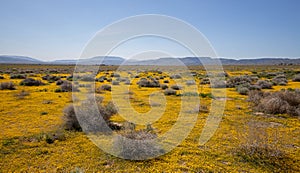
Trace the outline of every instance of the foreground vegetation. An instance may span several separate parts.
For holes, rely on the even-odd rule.
[[[180,72],[173,76],[167,76],[159,66],[146,71],[141,71],[136,77],[129,73],[113,73],[116,67],[102,66],[96,78],[85,75],[80,77],[80,83],[74,82],[73,66],[29,65],[0,65],[0,112],[1,132],[0,141],[1,153],[0,172],[134,172],[299,172],[300,152],[300,122],[299,118],[300,112],[299,97],[300,81],[299,83],[300,66],[255,66],[251,67],[237,66],[224,66],[225,73],[220,75],[226,77],[226,82],[210,81],[202,67],[189,67],[194,77],[194,81],[186,81],[184,86],[177,85],[173,79],[181,78]],[[133,161],[121,159],[105,153],[92,143],[83,132],[76,119],[72,105],[74,101],[70,91],[81,91],[88,87],[91,80],[96,80],[95,91],[100,110],[105,113],[105,121],[113,127],[115,132],[133,139],[150,139],[163,134],[171,128],[177,121],[177,116],[176,112],[180,110],[180,99],[186,95],[200,97],[201,101],[200,107],[191,103],[190,107],[199,112],[195,126],[187,138],[177,147],[169,153],[154,159],[142,161]],[[158,92],[164,94],[167,99],[167,106],[163,116],[151,125],[136,125],[126,121],[117,112],[111,100],[111,93],[112,87],[119,87],[129,85],[131,90],[126,93],[120,93],[120,98],[129,98],[132,106],[139,112],[147,112],[153,107],[160,107],[160,102],[149,102],[149,96],[153,93]],[[212,138],[203,146],[199,146],[199,137],[210,111],[210,104],[213,99],[226,99],[226,105],[220,126]],[[127,147],[120,154],[125,156],[131,153],[148,154],[139,152],[138,148],[119,139],[117,142]],[[226,88],[227,98],[219,98],[211,93],[211,87],[219,90]],[[184,93],[182,87],[197,86],[199,91],[195,93]],[[160,152],[154,148],[147,148],[153,153]],[[131,67],[136,71],[136,67]]]

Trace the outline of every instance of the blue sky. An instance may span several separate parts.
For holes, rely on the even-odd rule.
[[[221,57],[243,58],[266,57],[300,57],[300,0],[250,0],[246,1],[236,0],[211,0],[207,1],[195,0],[105,0],[22,0],[0,0],[0,54],[17,55],[29,56],[43,60],[66,59],[78,58],[87,42],[92,38],[95,33],[107,25],[126,17],[143,14],[160,14],[172,16],[188,22],[204,34]],[[178,56],[184,56],[184,53],[178,51]]]

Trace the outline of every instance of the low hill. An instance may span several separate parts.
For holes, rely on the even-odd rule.
[[[44,62],[30,57],[22,56],[16,56],[4,55],[0,55],[0,63],[5,64],[3,63],[8,64],[37,64],[42,63]]]

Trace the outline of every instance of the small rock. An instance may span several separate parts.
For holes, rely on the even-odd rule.
[[[264,115],[264,113],[260,112],[256,112],[252,114],[259,116]]]

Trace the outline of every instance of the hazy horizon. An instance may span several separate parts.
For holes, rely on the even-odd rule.
[[[300,59],[300,57],[269,57],[265,56],[267,57],[243,57],[239,58],[235,57],[213,57],[213,59],[219,58],[224,59],[244,60],[249,59],[270,59],[274,58],[283,59]],[[126,60],[136,60],[140,61],[147,60],[156,60],[162,58],[180,58],[195,57],[193,56],[187,56],[169,57],[164,57],[147,58],[143,59],[137,58],[125,58],[120,56],[114,55],[109,55],[109,57],[117,57],[122,58]],[[23,55],[0,55],[1,56],[17,56],[33,58],[37,60],[43,61],[46,62],[57,61],[64,60],[68,61],[69,60],[78,60],[79,58],[64,58],[59,59],[57,58],[49,60],[45,60],[40,58],[27,56]],[[80,58],[81,59],[90,59],[88,58]],[[92,58],[94,57],[89,57]],[[101,56],[100,54],[99,56]]]

